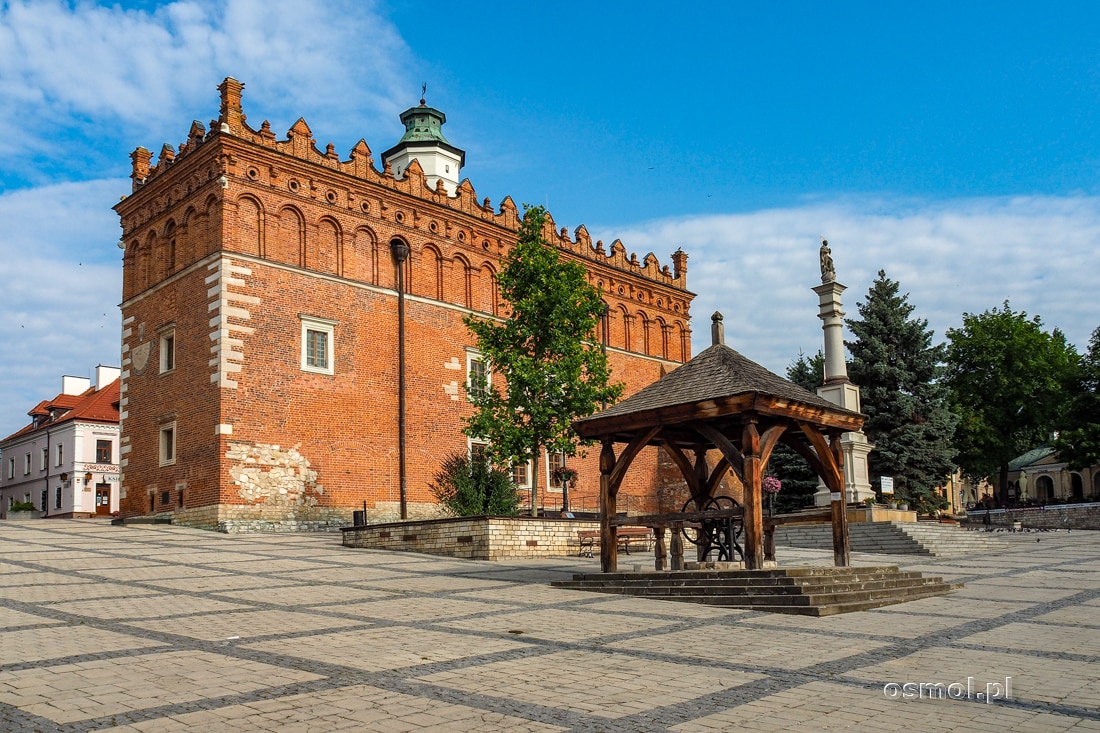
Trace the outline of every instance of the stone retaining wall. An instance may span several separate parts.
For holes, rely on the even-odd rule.
[[[1019,521],[1024,528],[1100,530],[1100,502],[1087,504],[1055,505],[1014,509],[994,509],[988,511],[991,526],[1010,526]],[[987,514],[987,510],[969,510],[967,521],[971,524],[984,524],[984,518]]]
[[[565,519],[518,517],[471,517],[395,523],[343,528],[343,546],[348,547],[408,551],[470,559],[487,560],[578,555],[580,551],[579,530],[599,530],[599,522]]]

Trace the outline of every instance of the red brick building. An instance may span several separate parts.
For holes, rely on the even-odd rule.
[[[422,103],[402,114],[406,135],[384,154],[381,171],[363,140],[342,160],[331,144],[319,151],[306,121],[300,119],[280,141],[265,122],[254,130],[241,108],[242,84],[230,77],[221,84],[220,116],[207,129],[196,121],[178,151],[165,144],[154,166],[148,149],[133,152],[133,193],[116,206],[123,228],[124,261],[121,407],[122,515],[169,514],[179,523],[230,530],[268,526],[315,527],[349,522],[352,510],[365,508],[371,520],[395,519],[400,507],[399,382],[399,288],[404,294],[407,513],[411,518],[436,513],[428,484],[444,456],[467,445],[461,422],[471,411],[464,385],[479,356],[462,318],[471,312],[491,317],[499,310],[494,274],[516,239],[519,213],[510,197],[495,208],[458,175],[465,155],[442,136],[443,114]],[[581,261],[610,306],[602,333],[614,374],[631,394],[690,357],[689,309],[693,296],[686,288],[686,255],[679,249],[665,267],[651,253],[640,260],[617,241],[607,248],[580,226],[571,234],[548,221],[546,237],[564,256]],[[656,504],[656,453],[638,463],[620,497],[620,509],[652,509]],[[597,510],[598,480],[595,451],[569,462],[581,475],[569,498],[576,509]],[[557,509],[562,496],[547,492],[543,474],[539,505]],[[409,252],[399,272],[394,253]]]

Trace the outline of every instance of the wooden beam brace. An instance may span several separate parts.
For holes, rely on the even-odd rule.
[[[716,429],[706,423],[695,423],[692,427],[703,437],[710,441],[722,454],[728,461],[736,476],[743,482],[743,458],[741,453],[726,436]]]
[[[638,432],[619,456],[610,475],[611,486],[616,493],[631,463],[641,450],[648,445],[649,441],[659,433],[661,428],[659,426]]]

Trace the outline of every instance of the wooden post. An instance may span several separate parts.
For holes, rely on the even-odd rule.
[[[612,474],[615,464],[615,457],[612,440],[604,440],[599,462],[600,470],[601,566],[604,573],[612,573],[617,571],[617,528],[610,523],[617,513],[617,492],[612,485]]]
[[[671,551],[670,564],[672,570],[684,570],[683,543],[681,531],[682,527],[682,523],[674,523],[671,528],[671,542],[670,553]]]
[[[834,485],[830,486],[831,494],[831,510],[834,557],[834,564],[838,567],[848,567],[850,563],[850,547],[846,506],[843,453],[839,434],[833,434],[830,440],[830,450],[836,471],[831,473]]]
[[[762,470],[760,450],[760,439],[755,417],[749,417],[744,421],[741,444],[741,452],[743,459],[743,480],[745,511],[744,521],[745,533],[745,565],[747,569],[763,569],[764,556],[762,497]]]
[[[662,526],[655,526],[653,530],[655,541],[655,557],[654,566],[656,571],[664,571],[668,569],[667,554],[665,539],[665,528]]]

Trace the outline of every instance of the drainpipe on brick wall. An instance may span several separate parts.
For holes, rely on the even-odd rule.
[[[398,382],[399,392],[398,396],[399,420],[399,460],[400,514],[401,521],[407,519],[406,425],[406,390],[405,367],[405,319],[404,264],[408,257],[410,249],[406,243],[398,239],[390,241],[391,254],[397,265],[398,307]]]

